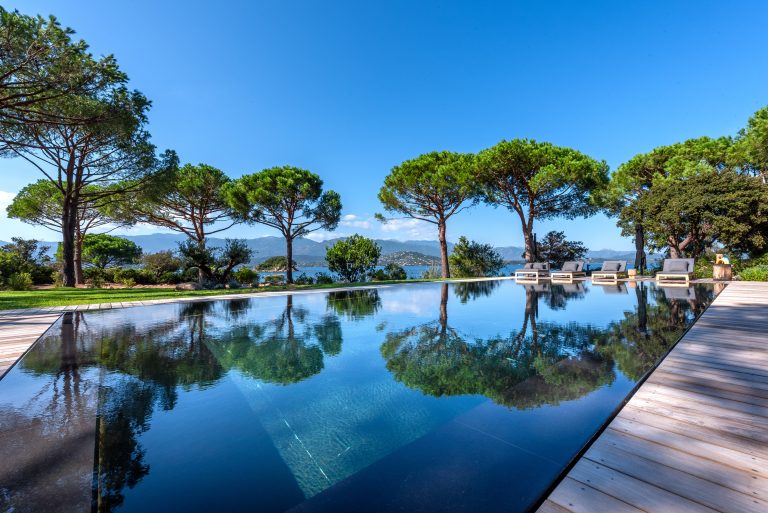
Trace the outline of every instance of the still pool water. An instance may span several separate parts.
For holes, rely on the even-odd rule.
[[[157,306],[65,314],[0,382],[0,512],[306,512],[445,511],[466,512],[525,511],[542,495],[639,382],[714,298],[714,289],[708,285],[663,288],[652,285],[518,284],[507,279],[481,282],[432,283]]]

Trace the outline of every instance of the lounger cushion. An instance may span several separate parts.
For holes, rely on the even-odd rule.
[[[605,262],[603,265],[601,270],[607,272],[616,272],[620,270],[621,264],[618,262]]]
[[[667,264],[666,272],[682,272],[680,273],[688,272],[688,262],[683,260],[670,260]]]
[[[562,271],[565,272],[574,272],[578,270],[578,263],[576,262],[565,262],[562,267]]]
[[[531,263],[525,263],[523,269],[531,269],[535,268],[532,266],[535,264]]]

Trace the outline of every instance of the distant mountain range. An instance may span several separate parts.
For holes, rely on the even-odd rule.
[[[396,262],[400,265],[431,265],[439,262],[440,250],[438,241],[422,240],[403,241],[380,239],[375,239],[376,243],[382,248],[382,263]],[[299,265],[322,265],[327,247],[342,239],[336,238],[320,242],[305,238],[297,238],[293,246],[294,258]],[[178,243],[186,238],[180,234],[171,234],[157,233],[149,235],[129,235],[124,237],[134,242],[141,247],[145,253],[152,253],[164,250],[175,250]],[[253,264],[257,264],[272,256],[285,255],[285,240],[281,237],[267,236],[258,238],[246,239],[246,243],[254,252]],[[610,259],[634,261],[634,251],[602,249],[597,251],[589,251],[587,258],[598,261]],[[495,247],[505,261],[514,262],[521,262],[524,248],[515,246]],[[222,247],[226,239],[212,237],[208,239],[208,247]],[[51,247],[51,254],[55,251],[58,242],[44,242]],[[663,257],[659,255],[649,255],[649,260],[656,260]],[[448,242],[449,253],[453,248],[453,243]]]

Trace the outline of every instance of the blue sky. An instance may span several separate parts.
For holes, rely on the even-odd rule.
[[[382,238],[435,238],[434,227],[402,222],[384,228],[371,217],[381,210],[375,195],[389,169],[403,160],[431,150],[478,151],[506,138],[526,137],[574,147],[615,167],[636,153],[691,137],[735,134],[753,112],[768,103],[768,65],[764,37],[768,3],[760,1],[562,2],[434,2],[232,1],[212,2],[134,0],[130,2],[27,0],[3,4],[26,13],[54,14],[84,38],[96,54],[114,53],[132,83],[153,101],[149,128],[159,149],[175,148],[183,162],[213,164],[235,177],[271,166],[289,164],[311,169],[342,196],[345,217],[336,235],[359,233]],[[522,245],[519,221],[506,210],[479,207],[453,218],[448,227],[449,240],[463,235],[496,245]],[[536,232],[558,229],[593,248],[631,249],[631,240],[621,238],[613,221],[598,216],[588,220],[540,222]],[[20,161],[0,160],[0,204],[6,205],[15,192],[40,176]],[[0,240],[16,235],[56,239],[56,234],[4,218],[0,218]],[[226,233],[230,236],[252,237],[277,234],[261,226],[241,226]],[[133,233],[152,233],[155,228],[139,227]]]

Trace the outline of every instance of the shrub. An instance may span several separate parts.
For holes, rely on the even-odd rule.
[[[9,276],[7,280],[7,285],[10,290],[19,291],[31,290],[33,283],[32,277],[30,273],[26,272],[20,273],[15,273]]]
[[[325,285],[334,283],[334,281],[333,277],[326,273],[322,272],[319,273],[315,275],[315,283],[319,285]]]
[[[453,251],[449,258],[452,274],[456,277],[484,277],[497,275],[505,263],[499,253],[489,244],[483,244],[468,240],[465,236],[460,236],[458,243],[454,245]],[[547,237],[554,237],[550,244],[554,245],[557,238],[563,232],[550,232]],[[547,250],[553,255],[557,251],[565,253],[565,248]],[[560,241],[560,244],[570,244],[566,242]],[[574,249],[574,252],[582,251]]]
[[[212,281],[222,285],[228,282],[234,269],[250,261],[252,257],[253,252],[243,239],[225,239],[224,247],[210,248],[201,247],[192,240],[187,240],[178,244],[178,252],[186,269],[195,268],[200,272],[205,281]]]
[[[231,274],[234,278],[241,283],[253,287],[258,285],[259,278],[259,274],[254,270],[250,268],[246,267],[242,267]]]
[[[242,288],[242,284],[240,282],[235,279],[230,279],[227,285],[229,289],[238,289]]]
[[[314,283],[314,279],[310,276],[305,273],[301,273],[298,277],[294,278],[294,283],[298,285],[310,285]]]
[[[183,264],[181,260],[170,250],[166,250],[153,253],[144,254],[140,260],[144,268],[149,271],[160,281],[162,276],[169,273],[174,273],[180,270]]]
[[[35,266],[30,272],[34,285],[40,285],[53,284],[55,280],[55,275],[56,271],[53,267],[43,265],[39,266]]]
[[[712,278],[713,274],[714,257],[710,256],[702,256],[695,260],[694,269],[694,277],[698,279],[708,278]]]
[[[397,264],[390,262],[382,269],[375,269],[370,275],[372,280],[376,281],[407,280],[407,274],[403,267]]]
[[[386,272],[382,269],[376,269],[370,273],[370,279],[373,281],[385,281],[389,280],[389,277]]]
[[[422,279],[436,279],[441,278],[441,271],[438,267],[433,264],[426,270],[422,274]]]
[[[99,289],[103,288],[105,282],[104,277],[96,273],[92,278],[86,279],[86,286],[89,288]]]
[[[157,280],[151,271],[132,268],[121,268],[123,269],[118,269],[113,273],[112,282],[125,284],[126,280],[132,280],[134,284],[148,285],[157,283]]]
[[[124,277],[119,280],[119,283],[123,285],[124,287],[128,288],[132,288],[136,285],[136,281],[132,278],[128,277]]]
[[[740,272],[739,275],[743,280],[748,281],[768,281],[768,265],[757,265],[745,269]]]
[[[161,275],[158,280],[158,283],[165,284],[176,284],[180,283],[184,281],[184,277],[182,272],[177,271],[175,272],[166,272]]]
[[[768,265],[768,253],[760,256],[742,260],[736,259],[732,262],[734,271],[738,273],[745,269],[752,267],[764,265]]]
[[[103,284],[106,280],[106,274],[104,270],[96,267],[88,267],[83,269],[83,276],[87,282],[95,278],[99,278]]]
[[[263,277],[263,283],[269,286],[281,285],[285,283],[285,276],[281,275],[271,275]]]

